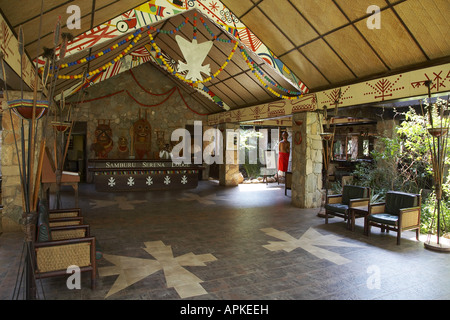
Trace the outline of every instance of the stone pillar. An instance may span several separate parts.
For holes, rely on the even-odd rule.
[[[232,139],[232,135],[227,134],[227,130],[237,132],[239,128],[239,124],[224,123],[226,124],[220,124],[219,129],[222,133],[224,143],[223,144],[223,164],[219,164],[219,185],[224,186],[237,186],[239,183],[239,178],[240,174],[239,169],[239,142],[237,139],[236,146],[233,141],[229,141],[229,139]],[[231,147],[235,145],[235,151]]]
[[[321,206],[322,198],[322,176],[323,160],[322,149],[323,147],[320,135],[320,125],[317,113],[312,112],[293,113],[292,142],[293,140],[292,153],[292,170],[293,174],[292,179],[292,204],[297,207],[304,208],[317,208]],[[301,136],[301,144],[299,142]]]

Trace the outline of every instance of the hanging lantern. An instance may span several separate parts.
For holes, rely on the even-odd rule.
[[[434,137],[440,137],[446,135],[448,131],[448,128],[428,128],[428,132]]]
[[[26,120],[31,120],[33,117],[33,105],[34,101],[31,99],[18,99],[14,100],[8,101],[8,107],[16,114],[22,118]],[[37,120],[43,117],[47,113],[49,105],[49,101],[36,101],[35,114],[35,119]]]
[[[320,137],[321,135],[322,140],[329,141],[333,139],[334,134],[330,132],[323,132],[325,133],[320,133]]]
[[[54,128],[58,131],[60,132],[64,132],[71,127],[71,122],[63,121],[52,121],[51,123]]]

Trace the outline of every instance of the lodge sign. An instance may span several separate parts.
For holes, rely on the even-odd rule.
[[[102,167],[103,168],[115,169],[138,168],[142,169],[143,168],[158,168],[179,167],[187,167],[192,166],[189,164],[169,162],[165,162],[143,161],[124,162],[120,161],[120,162],[107,161],[103,163],[97,163],[96,168]]]

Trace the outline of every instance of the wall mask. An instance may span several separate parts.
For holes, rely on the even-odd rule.
[[[118,138],[117,155],[117,157],[120,159],[127,159],[129,156],[129,154],[128,139],[124,136],[123,135]]]
[[[145,118],[141,118],[141,114],[139,110],[139,119],[133,125],[133,145],[136,159],[143,160],[146,156],[146,159],[151,159],[151,126],[147,119],[147,111],[145,114]]]
[[[108,159],[108,153],[113,149],[112,130],[110,124],[110,119],[107,124],[105,120],[99,121],[97,127],[94,133],[96,141],[91,145],[91,150],[95,151],[95,154],[98,159]]]

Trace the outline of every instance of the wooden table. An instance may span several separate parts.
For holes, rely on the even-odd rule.
[[[357,206],[359,207],[355,207],[349,208],[349,213],[348,226],[351,231],[354,231],[355,221],[356,218],[365,217],[369,214],[369,210],[368,206]]]

